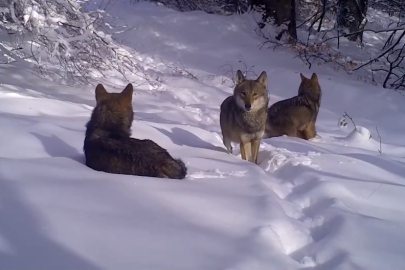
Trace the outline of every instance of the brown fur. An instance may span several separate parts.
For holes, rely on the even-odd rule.
[[[274,137],[285,135],[293,137],[297,137],[308,140],[313,138],[317,135],[316,128],[316,122],[320,106],[322,94],[321,88],[319,84],[317,75],[313,73],[310,79],[301,74],[301,83],[298,91],[298,95],[294,97],[274,103],[268,110],[268,114],[265,133],[265,138]]]
[[[239,69],[236,75],[236,84],[233,95],[226,98],[221,105],[220,110],[220,124],[223,137],[223,142],[227,149],[228,153],[232,153],[232,149],[231,142],[235,142],[240,144],[240,150],[242,159],[251,161],[257,163],[257,159],[260,142],[264,132],[267,115],[268,97],[266,86],[267,82],[267,74],[263,71],[259,77],[255,80],[247,80]]]
[[[95,92],[95,96],[97,104],[92,113],[90,121],[86,124],[86,134],[83,147],[86,159],[86,165],[95,170],[109,173],[180,179],[185,178],[187,171],[185,164],[179,159],[173,159],[167,151],[151,140],[142,140],[131,138],[131,127],[133,120],[132,98],[133,90],[132,84],[128,84],[126,88],[120,93],[108,93],[100,83],[96,88]]]

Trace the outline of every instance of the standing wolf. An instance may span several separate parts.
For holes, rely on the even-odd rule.
[[[315,126],[320,106],[322,94],[321,88],[319,84],[317,75],[314,72],[310,80],[300,73],[301,81],[297,96],[284,100],[279,101],[273,104],[268,110],[268,116],[266,124],[266,128],[264,138],[275,137],[285,135],[293,137],[296,137],[308,140],[315,137],[317,133]]]
[[[96,105],[92,113],[90,121],[86,125],[86,134],[83,147],[86,159],[86,165],[94,170],[117,174],[122,174],[166,178],[181,179],[185,178],[187,171],[185,164],[179,159],[173,159],[167,151],[151,140],[146,139],[142,140],[131,138],[131,127],[133,119],[132,99],[133,89],[132,84],[128,84],[126,88],[120,93],[108,93],[102,85],[98,84],[95,91]]]
[[[235,142],[240,144],[240,150],[242,159],[257,163],[258,152],[261,139],[264,133],[267,114],[267,109],[269,100],[266,87],[267,81],[267,75],[264,70],[256,80],[247,80],[239,69],[236,74],[236,84],[233,95],[226,98],[221,105],[220,110],[220,124],[223,137],[223,142],[230,154],[232,150],[231,142]]]

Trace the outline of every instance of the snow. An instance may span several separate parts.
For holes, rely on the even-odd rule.
[[[134,138],[151,138],[176,157],[182,157],[189,169],[188,177],[183,181],[109,174],[93,171],[84,165],[83,144],[85,127],[95,103],[93,86],[70,87],[37,76],[33,64],[21,60],[0,67],[0,253],[0,269],[316,269],[320,270],[383,269],[403,269],[405,265],[405,195],[404,95],[368,84],[326,66],[319,66],[307,71],[304,64],[287,52],[259,49],[261,39],[253,33],[254,22],[249,15],[216,16],[198,12],[181,13],[148,3],[117,0],[106,11],[110,34],[149,71],[159,77],[161,86],[137,85],[133,101],[135,120],[132,128]],[[222,143],[219,122],[219,105],[232,91],[231,66],[234,72],[245,65],[239,59],[244,59],[249,70],[248,77],[254,77],[265,69],[269,79],[270,104],[297,94],[300,72],[307,76],[316,71],[323,91],[323,98],[317,124],[319,135],[310,142],[285,136],[262,140],[258,165],[243,161],[236,146],[233,155],[227,154]],[[95,82],[102,82],[109,91],[120,92],[127,83],[118,76],[106,78],[95,78]],[[345,130],[339,127],[344,112],[351,116],[356,127],[348,120]],[[93,1],[88,8],[99,8],[99,3]],[[134,77],[135,85],[142,79]],[[2,55],[8,52],[1,46]],[[185,67],[173,70],[172,66]]]

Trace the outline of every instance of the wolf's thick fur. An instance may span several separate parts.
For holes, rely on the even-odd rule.
[[[264,70],[256,80],[247,80],[239,69],[236,74],[236,84],[233,95],[226,98],[221,105],[220,110],[220,124],[223,137],[223,142],[230,154],[232,151],[231,142],[235,142],[240,144],[240,151],[243,159],[257,163],[257,159],[260,142],[264,132],[267,115],[267,109],[269,100],[266,87],[267,81],[267,75]]]
[[[298,91],[298,95],[294,97],[274,103],[268,110],[268,113],[264,138],[275,137],[285,135],[293,137],[297,137],[308,140],[315,137],[317,133],[315,126],[320,106],[322,94],[321,88],[319,84],[317,74],[313,73],[310,79],[301,74],[301,83]]]
[[[97,104],[92,113],[90,121],[86,125],[86,134],[83,147],[86,159],[86,165],[94,170],[117,174],[123,174],[154,177],[180,179],[185,178],[187,171],[185,164],[179,159],[173,159],[167,151],[151,140],[146,139],[142,140],[131,138],[131,127],[133,119],[132,99],[133,89],[132,84],[128,84],[126,88],[120,93],[108,93],[100,83],[96,88],[95,95]]]

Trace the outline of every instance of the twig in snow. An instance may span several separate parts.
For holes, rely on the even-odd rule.
[[[379,147],[378,151],[381,155],[382,151],[382,142],[381,137],[377,126],[376,129],[379,139]]]
[[[242,55],[239,55],[239,59],[240,58],[238,62],[242,64],[243,68],[237,68],[240,69],[244,75],[244,76],[248,76],[249,73],[253,74],[254,76],[258,76],[258,75],[254,70],[253,68],[255,67],[254,65],[250,66],[248,66],[245,60]],[[235,79],[235,74],[236,74],[235,70],[231,64],[226,64],[220,67],[223,68],[223,72],[225,72],[225,76],[226,76],[230,77],[234,85],[236,84]],[[224,80],[223,79],[222,84],[224,84],[226,80]]]
[[[382,188],[380,187],[384,184],[381,183],[369,196],[367,199],[370,199],[373,194],[380,188]]]
[[[356,129],[357,127],[354,121],[353,122],[353,118],[348,115],[346,111],[343,116],[349,118],[353,124]]]
[[[174,64],[168,64],[161,60],[162,63],[173,72],[174,75],[176,75],[194,80],[199,81],[201,81],[197,76],[190,71],[185,68],[183,64],[179,62],[179,66],[178,66]]]

